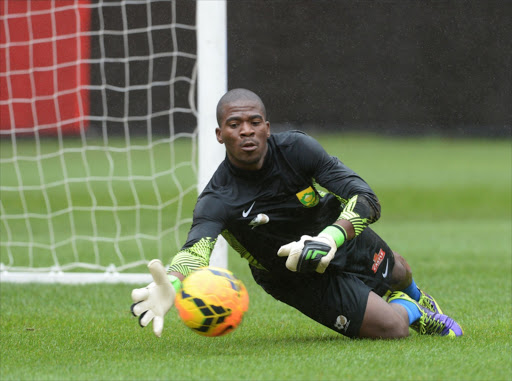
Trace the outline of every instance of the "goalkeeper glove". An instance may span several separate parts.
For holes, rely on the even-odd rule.
[[[173,306],[176,294],[176,288],[179,287],[180,281],[176,278],[172,284],[166,272],[161,260],[155,259],[149,262],[148,267],[154,281],[146,287],[132,290],[131,296],[134,303],[131,307],[132,314],[139,317],[139,323],[141,327],[145,327],[153,320],[153,331],[156,336],[160,337],[162,333],[164,322],[164,316],[170,309]]]
[[[281,247],[278,251],[278,256],[283,257],[287,257],[286,266],[291,271],[304,273],[315,271],[319,273],[324,273],[327,267],[334,256],[338,247],[342,245],[346,238],[346,234],[343,228],[338,225],[331,225],[325,229],[317,236],[313,237],[306,235],[302,236],[299,241],[292,242]]]

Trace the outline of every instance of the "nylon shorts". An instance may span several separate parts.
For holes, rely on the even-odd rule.
[[[269,271],[251,268],[254,279],[264,290],[276,299],[293,307],[317,322],[343,335],[351,338],[358,337],[365,312],[369,293],[373,291],[382,296],[390,288],[388,283],[394,266],[394,257],[391,250],[387,245],[375,232],[367,228],[357,237],[345,243],[338,251],[324,274],[313,273],[301,274],[288,271]]]

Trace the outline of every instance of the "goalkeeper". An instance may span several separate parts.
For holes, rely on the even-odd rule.
[[[246,89],[235,89],[226,93],[218,102],[216,137],[218,142],[225,145],[226,156],[197,200],[187,241],[172,260],[167,275],[160,260],[154,260],[148,265],[155,281],[146,287],[132,291],[132,311],[143,327],[153,321],[154,334],[161,336],[164,316],[173,305],[176,291],[185,277],[199,267],[208,266],[211,253],[219,233],[248,262],[255,281],[274,298],[295,308],[319,323],[347,337],[374,338],[400,338],[408,336],[410,327],[424,335],[461,336],[464,332],[455,321],[443,313],[434,298],[417,287],[407,262],[368,226],[380,217],[380,205],[377,197],[365,181],[335,157],[329,156],[316,140],[299,131],[290,131],[271,135],[264,104],[256,94]],[[321,191],[319,185],[328,192]]]

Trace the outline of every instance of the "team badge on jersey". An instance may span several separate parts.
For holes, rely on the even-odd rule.
[[[309,187],[298,193],[296,193],[296,195],[299,200],[304,206],[309,207],[313,207],[317,205],[319,201],[319,199],[318,195],[310,185]]]
[[[334,326],[337,330],[346,332],[350,323],[350,322],[345,316],[341,315],[340,314],[337,318],[335,323]]]

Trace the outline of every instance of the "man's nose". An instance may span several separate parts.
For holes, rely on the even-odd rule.
[[[254,134],[254,130],[250,122],[243,122],[240,129],[240,134],[244,136],[250,136]]]

